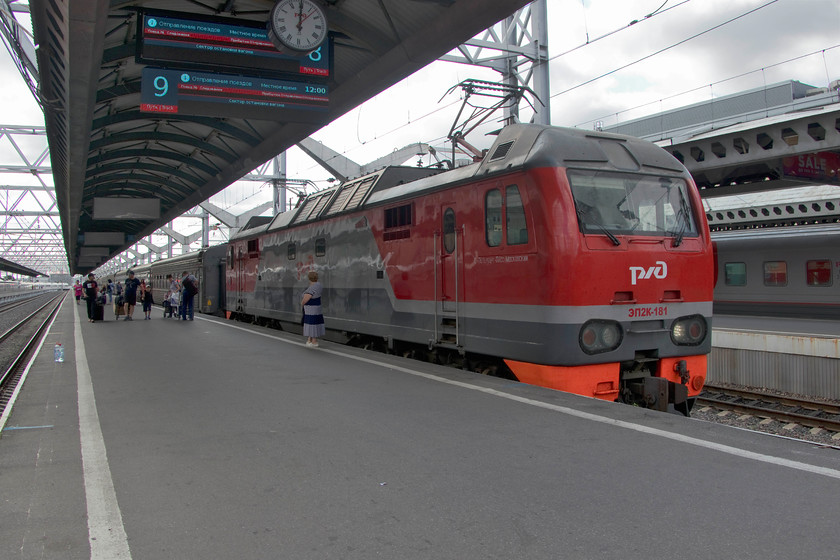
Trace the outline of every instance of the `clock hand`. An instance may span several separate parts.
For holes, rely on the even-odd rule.
[[[296,26],[299,32],[299,34],[302,30],[302,24],[304,19],[303,16],[303,0],[300,0],[299,4],[298,15],[298,22],[297,26]]]

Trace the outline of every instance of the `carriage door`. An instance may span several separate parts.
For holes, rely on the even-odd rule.
[[[459,305],[463,298],[461,291],[463,284],[462,271],[462,256],[463,233],[457,222],[454,205],[450,204],[442,207],[442,227],[438,245],[439,267],[439,294],[440,308],[438,341],[459,344],[459,330],[458,325]]]

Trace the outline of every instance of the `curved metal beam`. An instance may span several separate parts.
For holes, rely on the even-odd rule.
[[[102,162],[125,158],[145,158],[176,161],[180,163],[194,167],[211,176],[217,174],[220,170],[220,168],[198,161],[184,154],[164,150],[146,149],[124,149],[114,151],[106,152],[97,156],[89,157],[87,161],[88,167]]]
[[[142,163],[142,172],[156,171],[178,177],[196,185],[200,185],[203,180],[202,178],[185,172],[176,167],[163,165],[153,164],[146,162]],[[88,179],[99,176],[105,173],[110,173],[115,171],[134,170],[138,170],[138,164],[135,162],[125,162],[121,163],[113,163],[88,169],[86,176],[86,184]]]
[[[148,141],[157,144],[164,142],[176,143],[190,146],[203,152],[215,155],[223,159],[229,164],[239,159],[239,156],[223,150],[209,142],[201,140],[185,135],[170,133],[164,133],[152,131],[137,131],[139,132],[119,133],[115,134],[99,139],[90,142],[90,150],[92,151],[117,144],[140,141]]]
[[[160,195],[160,186],[165,186],[185,194],[191,194],[193,189],[166,179],[155,176],[150,176],[147,178],[139,177],[135,174],[114,174],[107,177],[98,177],[89,181],[86,181],[84,189],[87,193],[97,186],[105,184],[114,184],[124,180],[121,186],[125,187],[130,186],[138,186],[150,183],[147,188],[142,189],[157,196]]]
[[[263,139],[250,134],[222,119],[197,116],[179,115],[174,115],[165,119],[171,122],[189,122],[205,126],[209,129],[219,131],[253,146],[259,144]],[[159,118],[152,119],[149,114],[138,111],[128,111],[94,119],[91,130],[96,131],[111,125],[135,121],[148,121],[151,126],[160,121]]]

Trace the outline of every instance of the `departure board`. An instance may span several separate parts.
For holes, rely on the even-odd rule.
[[[328,86],[324,83],[296,81],[250,76],[147,67],[142,70],[140,110],[148,113],[194,115],[224,118],[229,117],[294,122],[317,123],[325,122],[329,103]]]
[[[295,75],[322,78],[330,78],[332,65],[332,43],[328,41],[318,49],[310,53],[301,55],[280,53],[269,39],[265,25],[255,22],[198,16],[173,12],[145,10],[138,16],[138,44],[137,59],[139,63],[165,65],[169,63],[181,66],[186,65],[207,70],[244,71],[251,74],[276,76],[281,75]]]

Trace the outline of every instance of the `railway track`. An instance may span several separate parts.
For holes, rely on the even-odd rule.
[[[47,328],[65,296],[64,291],[40,304],[24,318],[5,330],[0,336],[0,385],[0,413],[5,414],[11,395],[19,382],[25,366],[36,349]]]
[[[696,406],[706,406],[721,410],[773,420],[788,424],[796,424],[811,428],[820,428],[827,431],[840,433],[840,404],[805,399],[740,388],[733,388],[708,385],[697,400]]]

